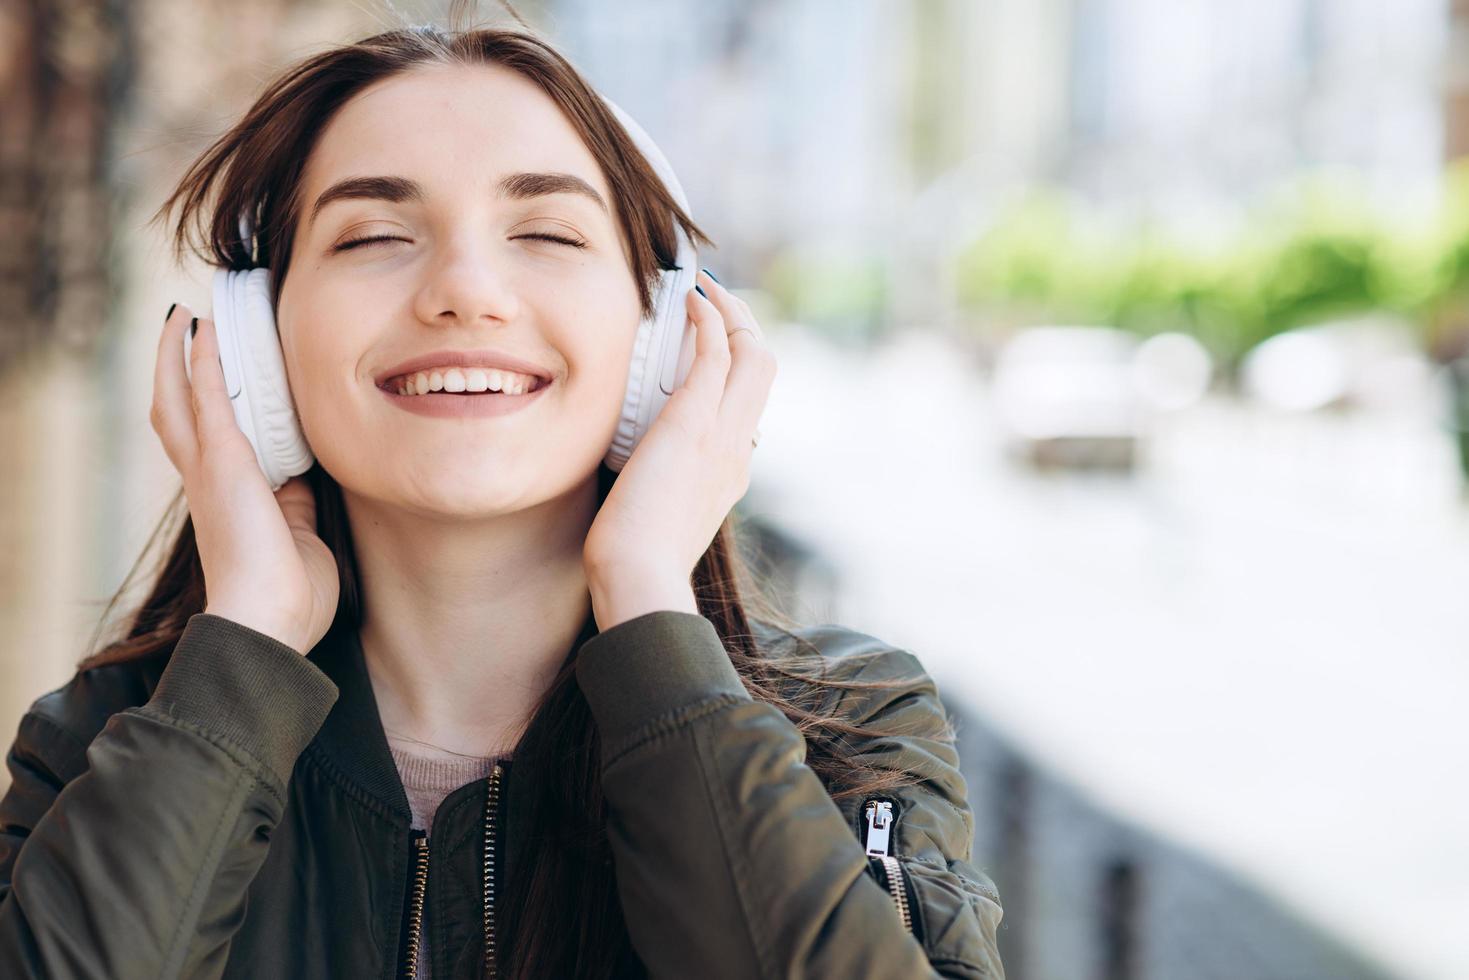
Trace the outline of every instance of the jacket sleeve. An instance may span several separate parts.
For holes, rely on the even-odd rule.
[[[805,759],[805,740],[778,708],[750,697],[708,618],[671,610],[643,614],[594,636],[578,651],[577,678],[602,737],[602,778],[620,897],[632,942],[653,977],[808,978],[865,977],[953,977],[994,980],[1004,977],[995,943],[1000,911],[986,880],[968,865],[973,820],[964,801],[924,799],[929,841],[943,846],[922,863],[919,903],[947,894],[944,921],[931,921],[927,948],[906,929],[888,891],[867,871],[867,859],[853,829]],[[950,784],[963,785],[952,748],[933,760]],[[921,711],[909,697],[901,710]],[[942,712],[935,696],[927,710]]]
[[[226,618],[200,612],[189,619],[148,702],[113,713],[89,744],[58,719],[57,693],[38,699],[25,714],[5,759],[13,781],[0,802],[0,975],[9,978],[138,978],[217,977],[223,972],[231,940],[245,913],[247,888],[266,857],[269,839],[283,812],[286,785],[298,756],[320,727],[337,696],[336,685],[315,665],[283,642]]]

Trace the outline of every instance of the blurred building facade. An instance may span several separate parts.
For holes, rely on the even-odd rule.
[[[826,0],[748,3],[717,0],[688,11],[666,0],[633,0],[613,6],[587,0],[548,0],[544,16],[562,44],[613,98],[635,110],[675,161],[699,161],[681,172],[693,206],[729,239],[719,256],[734,275],[756,282],[787,249],[845,270],[872,268],[883,284],[886,323],[941,322],[954,315],[951,261],[955,253],[1017,189],[1040,181],[1067,187],[1108,208],[1178,219],[1197,231],[1237,221],[1240,202],[1257,200],[1304,169],[1351,169],[1391,199],[1430,208],[1448,145],[1444,114],[1455,76],[1448,0],[1408,0],[1388,6],[1359,0],[1188,0],[935,0],[905,4],[855,0],[836,9]]]

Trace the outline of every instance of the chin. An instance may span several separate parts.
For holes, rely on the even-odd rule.
[[[417,447],[412,453],[394,452],[394,445],[379,445],[364,458],[357,454],[346,467],[326,466],[330,472],[341,473],[356,494],[420,514],[463,519],[496,516],[528,509],[585,490],[589,484],[595,485],[602,471],[605,448],[590,442],[580,446],[556,444],[553,439],[511,449],[487,444],[472,453],[460,445]]]
[[[441,474],[435,484],[418,483],[406,488],[404,496],[425,509],[447,516],[466,518],[485,517],[518,511],[534,503],[524,479],[507,472],[487,474],[474,479],[447,478]]]

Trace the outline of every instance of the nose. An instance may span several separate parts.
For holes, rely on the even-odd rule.
[[[493,261],[485,248],[464,236],[436,254],[428,265],[424,280],[415,298],[415,312],[425,323],[472,325],[485,320],[511,321],[518,312],[518,297],[511,278]]]

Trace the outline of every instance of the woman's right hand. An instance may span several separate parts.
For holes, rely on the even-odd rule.
[[[339,595],[338,570],[334,555],[316,532],[316,502],[310,486],[301,475],[292,478],[273,494],[249,441],[237,423],[227,391],[213,321],[201,317],[191,344],[189,374],[184,365],[183,338],[193,319],[192,311],[180,303],[166,320],[160,339],[150,420],[170,460],[182,477],[206,584],[206,612],[226,617],[282,641],[305,654],[325,635],[335,617]]]

